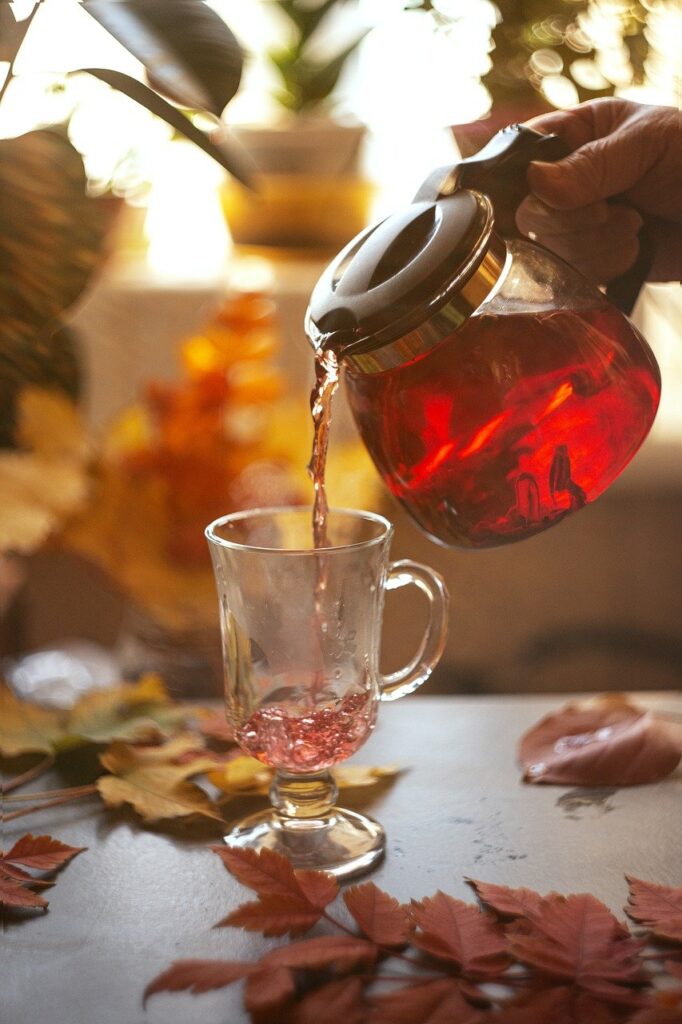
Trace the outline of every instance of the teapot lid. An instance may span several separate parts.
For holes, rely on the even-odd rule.
[[[438,189],[422,188],[412,204],[363,230],[329,264],[313,290],[306,316],[306,330],[315,348],[333,347],[339,355],[353,357],[369,353],[406,336],[429,321],[433,314],[447,304],[447,324],[451,331],[461,324],[489,294],[500,275],[506,254],[503,242],[493,234],[493,207],[484,194],[443,182],[441,175]],[[402,357],[410,356],[409,347]]]

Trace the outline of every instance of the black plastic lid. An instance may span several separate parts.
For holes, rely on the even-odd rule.
[[[306,329],[313,345],[317,348],[332,346],[340,355],[372,351],[414,330],[448,301],[455,300],[458,292],[474,273],[485,255],[493,224],[492,208],[488,199],[480,193],[461,189],[449,195],[430,200],[417,201],[370,227],[354,238],[324,271],[313,291],[306,317]]]

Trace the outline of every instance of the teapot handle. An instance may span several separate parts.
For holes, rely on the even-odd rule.
[[[415,201],[436,201],[449,195],[459,188],[476,190],[488,195],[493,204],[497,231],[505,237],[520,237],[515,222],[515,211],[527,193],[526,172],[530,162],[537,159],[551,162],[569,155],[570,151],[561,138],[554,134],[544,134],[523,124],[513,124],[496,133],[480,151],[452,166],[438,168],[426,178],[415,197]],[[643,224],[638,236],[639,248],[635,262],[624,274],[609,283],[606,289],[606,297],[626,315],[630,314],[652,264],[653,252],[649,233]],[[620,197],[614,197],[611,201],[618,202]]]

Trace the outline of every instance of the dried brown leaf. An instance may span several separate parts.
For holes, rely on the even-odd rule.
[[[627,786],[655,782],[669,775],[682,758],[682,732],[619,695],[606,695],[570,703],[541,720],[522,737],[519,746],[519,759],[523,767],[525,781],[573,785]]]
[[[434,956],[456,963],[462,971],[478,979],[492,978],[502,973],[509,964],[505,939],[500,927],[491,915],[481,912],[478,907],[463,902],[439,891],[434,897],[411,902],[411,915],[419,930],[412,938],[413,944]]]
[[[612,914],[605,905],[588,893],[564,897],[555,895],[546,898],[532,918],[515,922],[508,928],[509,949],[513,956],[551,978],[573,984],[611,1002],[636,1003],[632,990],[625,987],[641,983],[644,979],[640,957],[642,946]]]
[[[539,907],[543,899],[541,895],[534,891],[523,887],[515,889],[467,878],[467,883],[472,886],[481,901],[498,914],[504,917],[522,917],[531,916]]]
[[[367,1017],[367,1009],[363,995],[363,988],[361,979],[352,976],[334,980],[313,990],[301,998],[290,1011],[286,1019],[286,1024],[365,1024]]]
[[[0,906],[25,909],[46,909],[49,903],[39,895],[33,892],[27,887],[27,883],[16,878],[10,877],[0,871]]]
[[[277,949],[265,955],[261,960],[261,966],[312,969],[319,969],[333,967],[340,971],[350,970],[357,966],[368,966],[374,963],[378,954],[377,946],[365,939],[342,935],[330,935],[304,940]]]
[[[241,927],[248,931],[260,932],[267,937],[281,936],[287,934],[294,936],[302,935],[317,923],[323,912],[313,907],[306,901],[298,897],[268,894],[260,896],[258,900],[243,904],[217,923],[215,927]]]
[[[398,901],[371,882],[353,886],[344,892],[343,898],[347,908],[365,935],[377,944],[385,946],[398,946],[407,942],[410,926],[407,909],[401,905]]]
[[[463,998],[458,982],[454,979],[439,980],[405,986],[390,994],[377,997],[372,1001],[373,1008],[367,1024],[475,1024],[483,1019],[482,1014]]]
[[[269,1010],[281,1008],[292,999],[295,993],[295,987],[293,975],[289,969],[282,967],[271,969],[265,969],[251,975],[247,978],[244,995],[244,1006],[251,1013],[262,1013]]]
[[[674,942],[682,942],[682,888],[677,888],[659,885],[641,880],[633,876],[626,876],[629,887],[629,900],[625,910],[632,919],[650,928],[656,936]]]
[[[43,871],[57,870],[66,864],[74,857],[86,849],[69,846],[47,835],[37,836],[26,834],[18,840],[7,853],[0,852],[0,866],[6,870],[9,865],[20,865],[26,868]]]
[[[244,885],[257,892],[261,896],[272,895],[287,896],[306,901],[311,908],[322,909],[335,898],[338,892],[338,885],[331,875],[317,871],[295,871],[289,861],[282,855],[267,849],[256,851],[232,847],[214,846],[210,848],[220,857],[228,871]]]
[[[629,1024],[682,1024],[682,1009],[678,1008],[656,1007],[641,1010],[630,1019]]]
[[[149,672],[134,683],[123,683],[113,687],[92,691],[84,695],[68,714],[67,731],[70,737],[101,744],[118,740],[130,742],[152,741],[175,732],[187,721],[191,714],[189,709],[170,700],[160,676]],[[195,735],[195,745],[200,746],[201,742]]]
[[[623,1020],[622,1013],[585,992],[567,987],[558,987],[538,990],[521,997],[492,1018],[496,1024],[617,1024]]]
[[[143,999],[144,1004],[154,994],[165,991],[173,992],[189,990],[193,995],[224,987],[260,971],[258,964],[221,960],[188,959],[175,962],[166,970],[153,979],[145,989]]]
[[[62,713],[19,699],[6,684],[0,682],[0,756],[12,757],[26,753],[51,753],[65,732]]]
[[[206,738],[216,740],[225,743],[235,744],[234,731],[227,721],[225,714],[221,711],[211,710],[200,717],[198,723],[198,729]]]
[[[202,789],[186,781],[188,777],[205,771],[210,762],[197,759],[187,764],[175,764],[173,760],[183,743],[177,740],[155,747],[138,747],[119,741],[113,742],[100,758],[103,767],[112,774],[101,776],[95,784],[106,805],[114,808],[128,803],[148,822],[198,815],[221,821],[222,817]]]

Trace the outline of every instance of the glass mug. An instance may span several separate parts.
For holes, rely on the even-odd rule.
[[[338,791],[328,769],[354,754],[373,732],[379,700],[393,700],[412,692],[427,680],[443,652],[447,627],[448,595],[441,577],[433,570],[408,560],[388,561],[393,527],[382,515],[353,510],[329,510],[327,547],[312,548],[312,511],[307,507],[245,510],[220,518],[206,528],[219,597],[227,716],[241,749],[277,771],[270,790],[271,808],[238,822],[224,841],[239,847],[275,849],[289,857],[294,866],[326,870],[341,878],[360,873],[376,862],[384,852],[385,834],[374,819],[334,806]],[[405,668],[384,676],[379,671],[380,636],[385,592],[414,584],[429,600],[429,621],[417,652]]]

